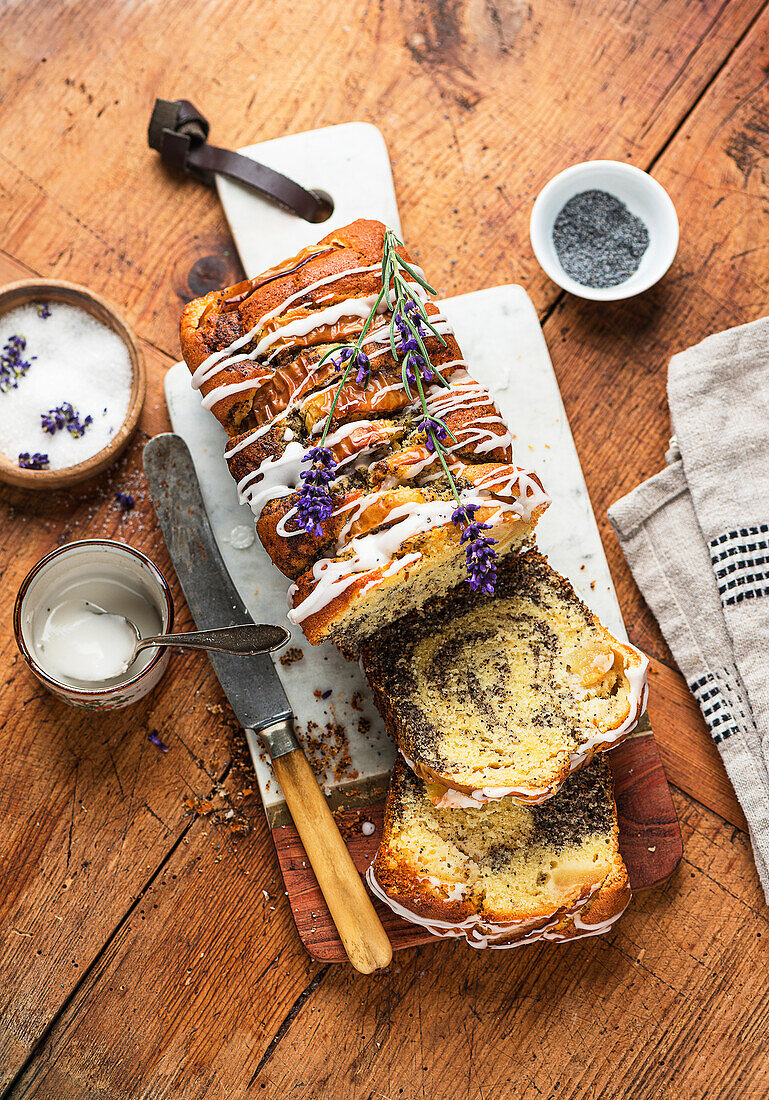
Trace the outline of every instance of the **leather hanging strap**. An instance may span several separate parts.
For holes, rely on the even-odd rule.
[[[206,144],[210,128],[208,120],[187,100],[167,101],[158,99],[155,103],[148,130],[149,146],[159,152],[164,163],[174,169],[190,174],[208,186],[215,186],[215,176],[219,174],[248,186],[285,209],[311,223],[325,221],[330,212],[329,204],[324,198],[268,167],[238,153]]]

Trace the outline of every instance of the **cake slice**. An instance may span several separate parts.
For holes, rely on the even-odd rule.
[[[362,664],[381,715],[411,768],[428,783],[429,796],[443,807],[470,807],[507,796],[531,804],[551,798],[564,781],[597,753],[616,744],[630,733],[645,707],[647,658],[636,649],[615,639],[539,553],[533,550],[500,560],[495,595],[482,595],[461,584],[444,596],[430,601],[423,609],[386,626],[362,645]]]
[[[628,876],[618,848],[618,829],[609,768],[605,759],[599,758],[570,779],[555,797],[541,805],[523,806],[508,798],[475,809],[440,809],[430,801],[425,782],[411,772],[402,759],[396,761],[387,802],[382,842],[366,877],[370,890],[397,914],[441,937],[464,937],[472,947],[508,948],[539,939],[565,940],[601,934],[623,913],[631,897]]]

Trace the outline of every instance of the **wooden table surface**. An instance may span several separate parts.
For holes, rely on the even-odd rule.
[[[11,1097],[215,1100],[247,1096],[387,1100],[765,1097],[767,1093],[767,918],[742,817],[698,711],[627,569],[606,519],[607,505],[661,467],[669,433],[665,386],[668,357],[709,333],[768,313],[769,7],[765,0],[408,0],[235,3],[231,0],[83,0],[75,5],[38,0],[1,6],[0,283],[33,274],[84,282],[119,305],[143,341],[151,382],[139,433],[125,459],[92,491],[34,496],[3,490],[0,733],[0,1088]],[[308,958],[295,932],[243,741],[205,658],[176,654],[163,685],[135,707],[102,718],[71,710],[43,690],[21,664],[11,634],[11,605],[26,570],[58,543],[106,535],[142,548],[173,576],[140,472],[141,445],[168,425],[161,379],[178,354],[177,321],[186,299],[239,278],[239,264],[214,192],[172,177],[146,147],[145,128],[155,96],[191,98],[213,122],[212,141],[229,147],[355,118],[379,125],[390,149],[406,240],[443,294],[520,280],[541,315],[631,638],[654,657],[649,708],[684,831],[685,860],[666,887],[636,900],[622,921],[604,938],[484,954],[450,942],[401,952],[388,971],[369,978]],[[558,292],[533,259],[526,231],[532,199],[548,177],[574,161],[619,158],[654,172],[680,212],[682,246],[667,278],[641,299],[610,305],[583,303]],[[117,489],[135,494],[137,507],[124,515],[113,499]],[[164,755],[147,738],[155,728],[170,748]],[[175,583],[181,628],[191,623]]]

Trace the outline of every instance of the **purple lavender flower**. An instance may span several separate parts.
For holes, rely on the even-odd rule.
[[[26,348],[26,341],[24,337],[14,333],[9,338],[0,354],[0,392],[7,392],[11,389],[17,388],[19,379],[26,374],[36,356],[30,356],[28,361],[23,358],[23,354]]]
[[[50,465],[49,455],[41,453],[32,454],[25,452],[18,455],[18,463],[19,467],[24,469],[39,470],[48,469]]]
[[[471,588],[492,595],[494,591],[497,578],[497,555],[493,548],[496,544],[496,540],[484,537],[468,542],[466,549],[466,559],[468,575],[467,580]]]
[[[316,446],[308,451],[301,461],[311,463],[310,468],[300,474],[303,484],[297,504],[296,522],[308,533],[319,539],[323,534],[322,523],[332,514],[333,505],[328,486],[336,477],[336,464],[330,449],[323,446]]]
[[[370,361],[368,356],[359,349],[355,357],[355,365],[358,368],[355,382],[359,385],[367,385],[370,368]]]
[[[412,351],[407,354],[404,361],[406,372],[406,377],[409,385],[416,385],[416,373],[418,369],[424,376],[424,372],[426,364],[423,356],[417,352]]]
[[[36,310],[39,317],[46,320],[52,314],[48,303],[44,301],[36,303]]]
[[[442,444],[448,437],[448,431],[443,423],[439,420],[434,419],[430,417],[426,417],[417,424],[417,430],[426,434],[426,446],[429,452],[435,452],[435,440]]]
[[[53,435],[58,431],[66,428],[75,439],[81,437],[93,420],[93,416],[87,415],[81,422],[79,412],[68,402],[64,402],[59,406],[41,415],[41,425],[43,430],[49,434]]]
[[[148,740],[155,745],[165,754],[168,750],[168,746],[163,742],[157,729],[152,729],[148,735]]]
[[[127,512],[131,510],[135,507],[135,500],[131,494],[120,492],[115,492],[115,501],[120,504],[123,511]]]
[[[349,366],[351,370],[357,368],[356,380],[357,384],[366,384],[370,370],[370,362],[369,358],[362,350],[346,345],[340,349],[332,361],[338,370],[342,370],[345,364],[352,360]]]
[[[493,548],[497,541],[481,535],[482,530],[491,530],[491,525],[477,521],[473,518],[480,506],[469,504],[458,506],[452,514],[452,522],[458,527],[462,528],[460,543],[466,546],[467,582],[474,591],[479,590],[490,595],[494,592],[497,576],[497,555]]]

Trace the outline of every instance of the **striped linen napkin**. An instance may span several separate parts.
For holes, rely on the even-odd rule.
[[[699,704],[748,822],[758,871],[768,903],[769,899],[769,318],[720,333],[672,358],[669,368],[668,395],[674,436],[665,469],[612,506],[608,514],[635,578]]]

